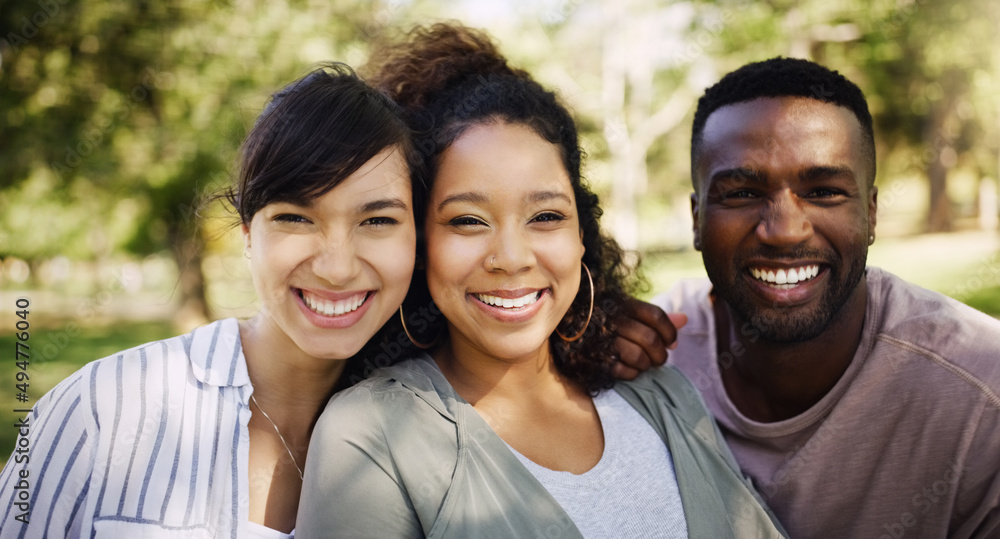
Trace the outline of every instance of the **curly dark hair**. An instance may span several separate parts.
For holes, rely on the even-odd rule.
[[[549,338],[557,367],[563,375],[593,393],[613,385],[612,368],[619,356],[613,342],[615,321],[623,312],[630,269],[626,266],[622,249],[611,239],[600,232],[599,219],[602,213],[596,196],[582,179],[580,169],[583,156],[574,119],[554,93],[545,89],[525,71],[511,67],[485,32],[454,24],[440,23],[429,27],[416,27],[403,42],[377,50],[369,66],[369,80],[392,97],[404,110],[404,117],[414,133],[414,144],[424,161],[414,170],[414,186],[426,186],[428,192],[433,184],[441,154],[470,127],[499,121],[527,126],[544,139],[557,145],[574,193],[585,249],[583,260],[593,276],[594,298],[593,315],[583,337],[571,344],[554,335]],[[589,286],[584,276],[580,291],[560,325],[562,333],[572,335],[583,327],[590,308]],[[415,296],[418,303],[429,297],[425,281],[415,277],[408,306]],[[424,204],[415,203],[418,221],[422,223]],[[419,242],[419,255],[425,251]]]
[[[864,149],[872,170],[869,185],[874,183],[876,162],[873,123],[864,94],[856,85],[841,74],[808,60],[776,57],[770,59],[745,65],[729,73],[714,85],[708,88],[698,102],[693,122],[691,144],[692,181],[696,192],[700,187],[695,174],[698,155],[706,122],[712,113],[725,106],[768,97],[805,97],[840,106],[849,109],[860,123],[864,136]]]

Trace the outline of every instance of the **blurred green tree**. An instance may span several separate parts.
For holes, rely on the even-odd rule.
[[[351,0],[336,3],[252,0],[209,2],[179,0],[108,3],[92,0],[43,0],[0,5],[0,164],[0,256],[12,254],[31,259],[57,255],[98,259],[120,251],[140,255],[169,250],[179,269],[177,292],[181,319],[195,322],[210,317],[201,262],[209,231],[199,221],[200,200],[227,184],[239,142],[273,90],[301,75],[316,62],[350,58],[360,62],[366,42],[392,20],[396,7]]]

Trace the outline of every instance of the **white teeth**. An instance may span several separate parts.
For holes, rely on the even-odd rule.
[[[485,303],[492,306],[508,309],[517,309],[535,303],[540,296],[540,292],[533,292],[524,296],[516,298],[501,298],[484,294],[475,294],[476,298]]]
[[[750,272],[754,278],[770,284],[779,285],[794,285],[811,279],[817,276],[819,272],[819,265],[811,265],[797,268],[788,269],[768,270],[760,268],[750,268]]]
[[[339,316],[353,311],[359,308],[364,302],[367,297],[367,293],[362,292],[357,295],[347,299],[334,301],[316,297],[314,297],[303,291],[302,297],[307,306],[313,311],[326,316]]]

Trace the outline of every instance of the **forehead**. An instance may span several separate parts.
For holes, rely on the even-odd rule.
[[[852,168],[859,178],[867,178],[868,166],[864,151],[864,136],[861,124],[848,108],[804,97],[782,97],[778,98],[762,98],[721,107],[708,117],[703,131],[696,164],[696,172],[701,179],[709,178],[715,168],[747,167],[757,169],[835,166]]]
[[[334,187],[324,194],[306,201],[307,205],[315,206],[332,203],[336,205],[352,206],[360,199],[367,199],[387,197],[399,197],[408,201],[411,195],[411,189],[408,165],[399,148],[392,147],[384,150],[373,157]]]
[[[492,122],[468,127],[442,154],[433,188],[437,195],[456,189],[495,189],[503,191],[525,188],[551,189],[558,186],[571,190],[570,182],[558,146],[544,139],[528,126],[503,122]]]

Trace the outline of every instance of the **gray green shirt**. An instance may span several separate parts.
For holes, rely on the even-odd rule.
[[[568,515],[470,405],[456,394],[431,358],[423,356],[379,371],[371,378],[335,396],[318,421],[312,437],[295,533],[300,538],[331,536],[346,537],[581,537]],[[721,539],[738,537],[758,539],[783,536],[777,524],[737,468],[696,389],[677,370],[668,368],[652,370],[632,382],[620,382],[614,389],[639,412],[667,444],[673,460],[690,537]],[[636,500],[636,511],[643,511],[643,500]]]

